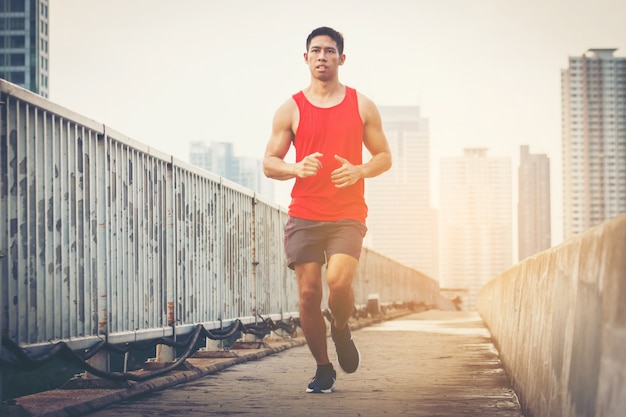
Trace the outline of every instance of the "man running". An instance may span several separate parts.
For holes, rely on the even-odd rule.
[[[322,266],[327,263],[326,278],[329,290],[328,305],[333,317],[331,321],[331,335],[335,344],[339,365],[347,373],[355,372],[359,366],[360,354],[352,339],[348,322],[355,306],[352,284],[366,231],[367,206],[364,199],[364,179],[380,175],[391,167],[392,158],[377,107],[370,99],[339,81],[338,71],[346,58],[343,52],[344,40],[342,34],[329,27],[319,27],[307,37],[304,59],[310,70],[310,85],[294,95],[278,108],[273,118],[271,135],[264,156],[263,166],[266,177],[281,180],[296,179],[292,190],[288,221],[285,228],[284,244],[288,265],[295,271],[298,282],[300,323],[309,348],[317,364],[317,372],[305,391],[313,393],[329,393],[334,390],[336,374],[327,352],[326,326],[321,309],[323,291],[322,280]],[[296,151],[295,163],[287,163],[284,158],[293,143]],[[363,144],[372,156],[367,162],[363,162],[362,153]]]

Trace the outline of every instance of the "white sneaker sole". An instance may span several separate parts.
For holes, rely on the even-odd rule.
[[[306,389],[306,393],[332,393],[335,389],[335,384],[334,384],[328,389],[323,389],[317,390],[309,388]]]

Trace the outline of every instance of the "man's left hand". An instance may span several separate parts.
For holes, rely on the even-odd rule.
[[[341,167],[334,170],[331,174],[331,180],[337,188],[344,188],[354,184],[362,178],[361,168],[352,164],[348,160],[337,155],[333,156],[337,161],[341,163]]]

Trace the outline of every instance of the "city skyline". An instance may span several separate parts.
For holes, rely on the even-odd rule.
[[[480,289],[488,282],[514,264],[513,213],[510,208],[513,200],[512,183],[511,158],[505,157],[489,156],[487,148],[465,148],[462,156],[443,158],[441,166],[441,188],[442,206],[439,213],[439,244],[440,268],[439,283],[442,288],[455,289],[468,289],[467,295],[463,299],[463,309],[474,310]]]
[[[430,203],[430,154],[429,121],[421,116],[419,106],[381,106],[380,109],[383,126],[394,160],[393,166],[385,174],[368,180],[365,197],[369,207],[367,223],[368,230],[363,243],[370,248],[437,279],[438,275],[438,261],[436,217]]]
[[[191,145],[189,157],[189,162],[194,165],[241,185],[252,190],[263,198],[270,200],[275,202],[274,191],[275,182],[263,175],[262,168],[262,158],[241,157],[233,151],[233,144],[226,142],[214,142],[206,143],[203,141],[193,141]]]
[[[551,247],[551,232],[550,161],[547,155],[531,153],[528,145],[521,145],[520,150],[520,163],[518,169],[518,214],[517,219],[518,245],[518,261],[547,249]]]
[[[537,1],[471,1],[319,2],[313,12],[306,6],[292,2],[273,0],[263,3],[248,1],[232,3],[212,1],[112,1],[56,0],[50,5],[50,100],[106,124],[155,148],[187,161],[189,142],[196,140],[229,141],[242,156],[261,157],[268,138],[273,111],[293,93],[307,85],[309,75],[302,59],[306,35],[316,26],[329,25],[345,33],[347,62],[341,69],[340,80],[370,96],[378,105],[417,105],[430,122],[432,204],[438,208],[438,167],[442,157],[460,155],[465,147],[489,147],[490,155],[511,157],[516,168],[519,145],[529,144],[534,152],[547,154],[551,161],[553,200],[553,245],[561,242],[562,212],[560,71],[568,65],[568,56],[579,56],[592,47],[617,48],[616,56],[626,56],[626,26],[621,21],[626,12],[626,3],[614,0],[541,2]],[[275,192],[288,196],[289,183],[280,183]]]
[[[563,122],[565,133],[563,148],[563,168],[564,238],[568,238],[617,215],[626,211],[626,57],[615,57],[613,49],[594,49],[581,56],[570,58],[569,68],[562,70],[563,106]]]

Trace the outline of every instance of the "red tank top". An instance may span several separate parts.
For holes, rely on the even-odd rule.
[[[320,159],[322,167],[315,176],[304,178],[297,177],[291,195],[292,199],[289,209],[289,215],[309,220],[326,221],[336,221],[344,219],[351,219],[365,223],[367,208],[364,198],[364,179],[346,188],[336,188],[331,181],[331,172],[342,165],[333,156],[338,155],[356,165],[362,164],[363,135],[364,127],[359,111],[356,90],[347,87],[343,101],[337,105],[329,108],[316,107],[308,101],[302,91],[292,95],[299,109],[299,121],[294,140],[297,162],[315,151],[324,154]]]

